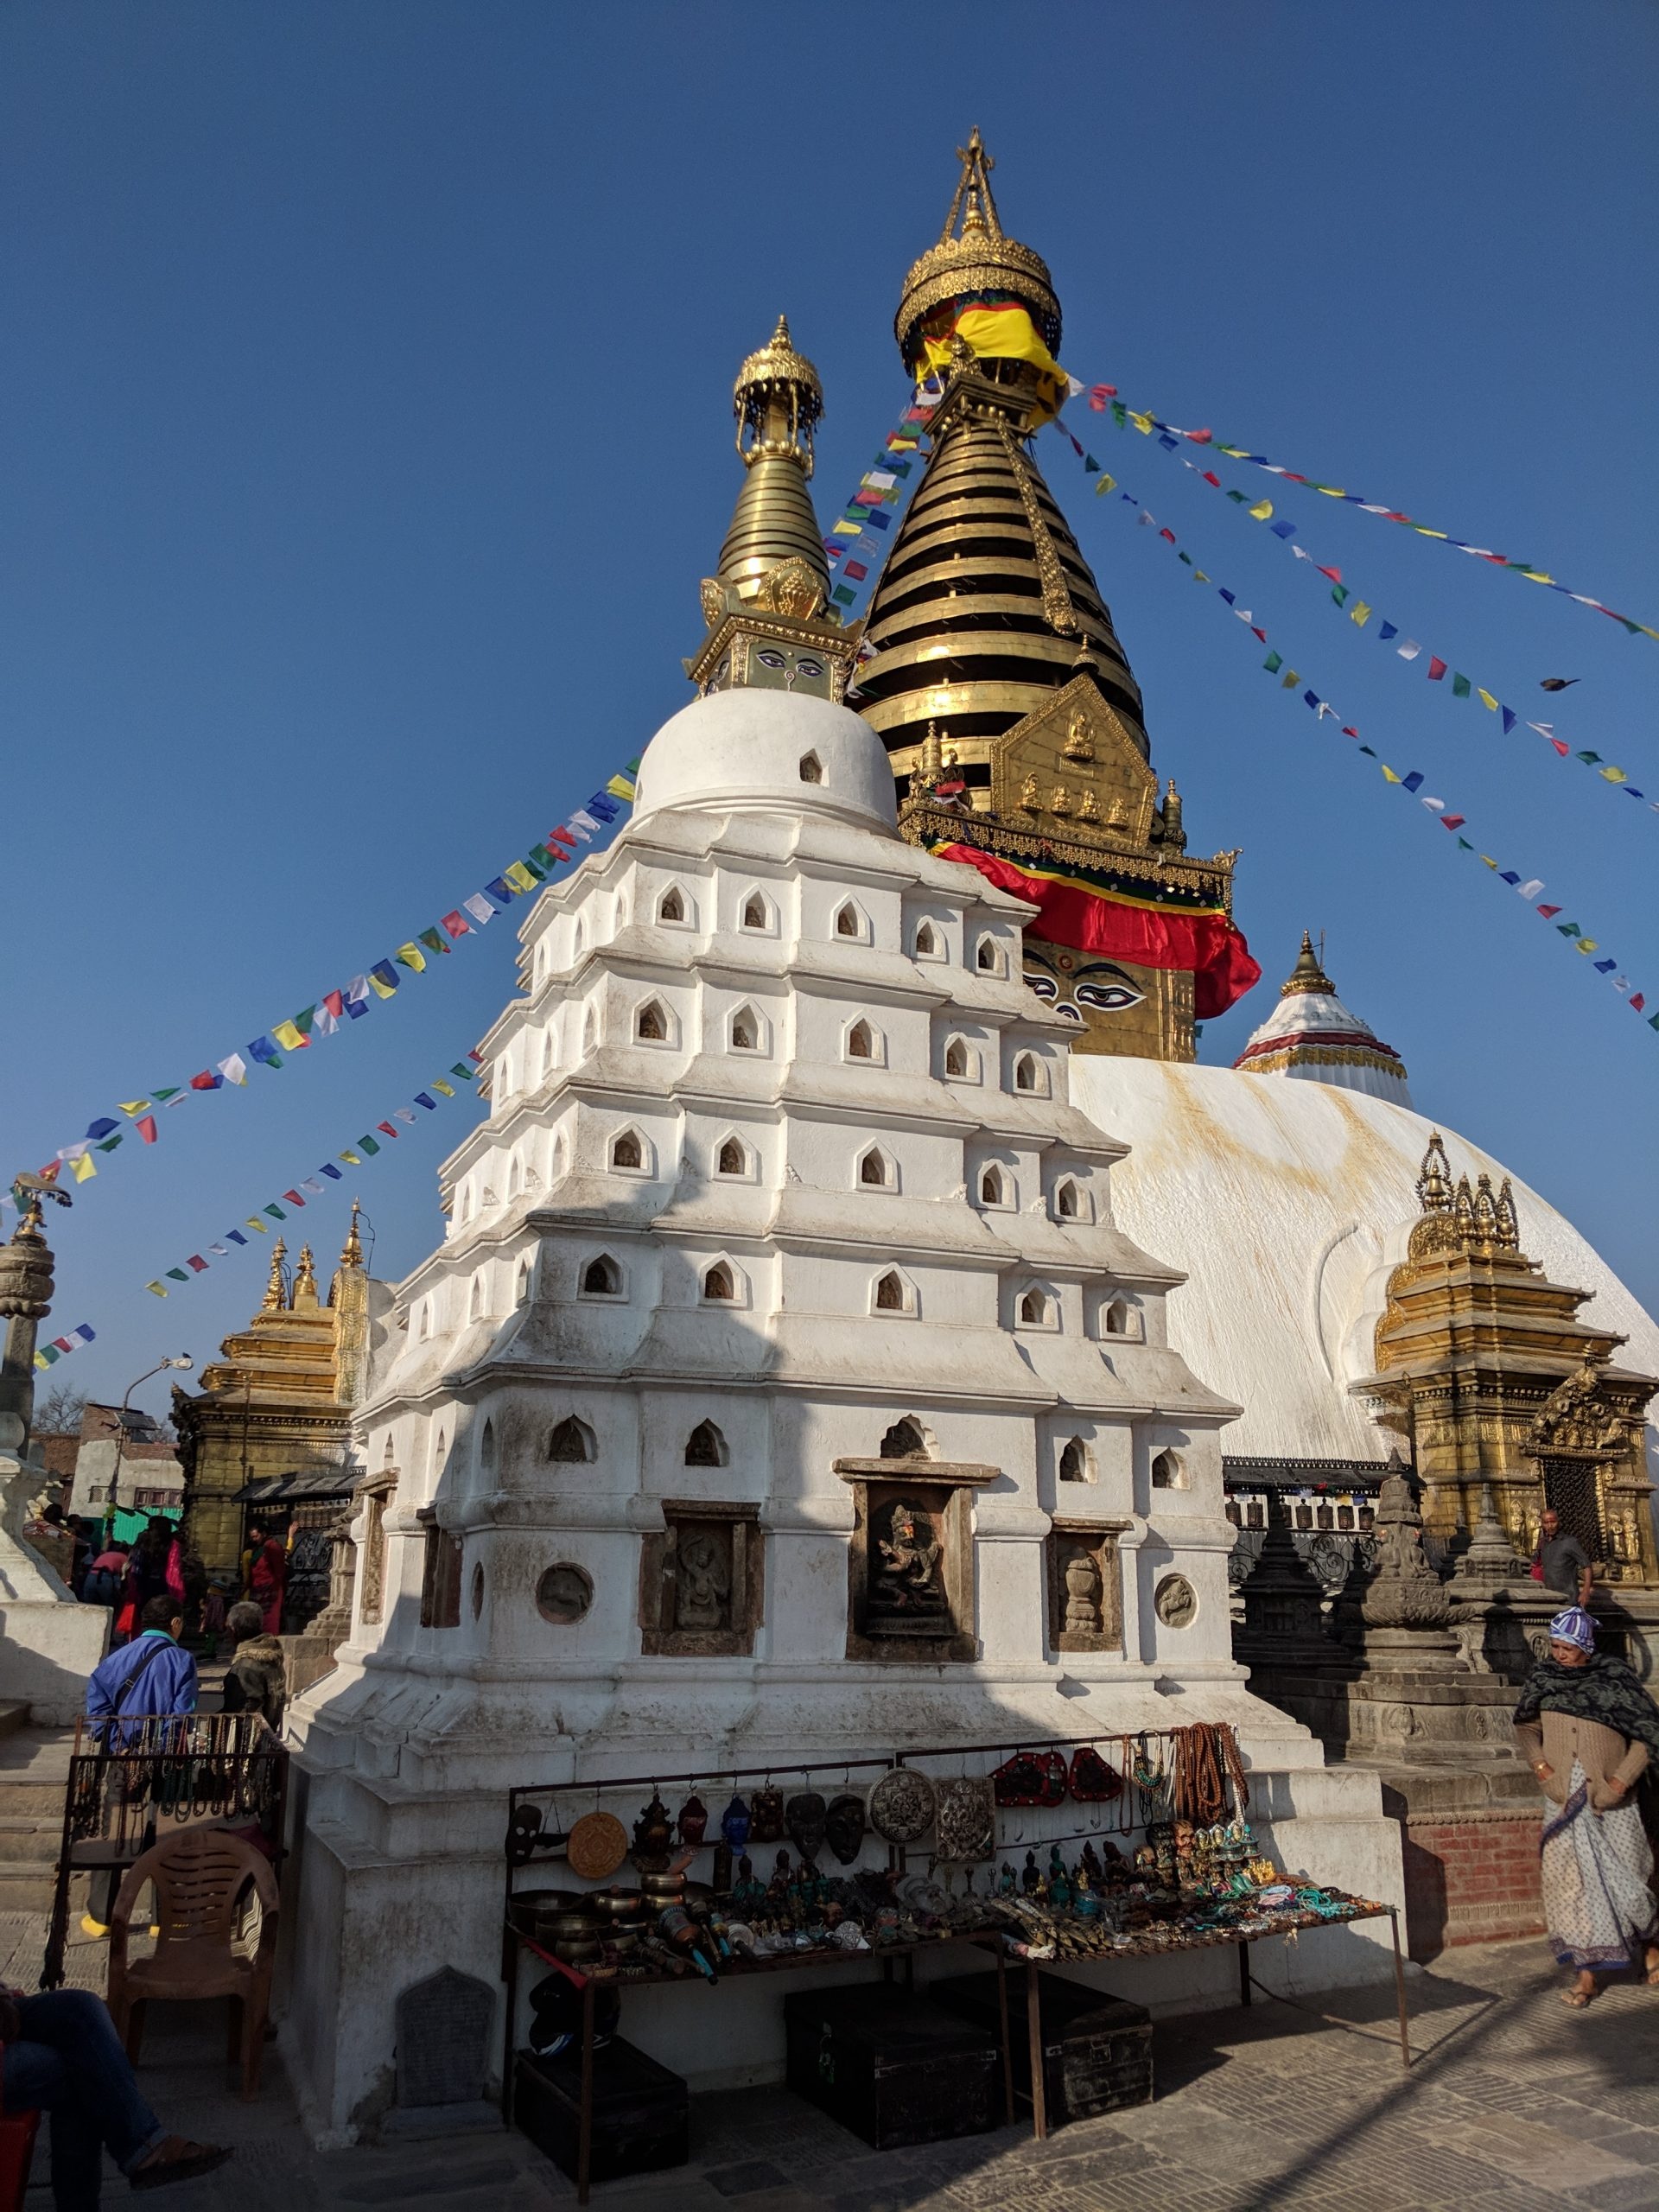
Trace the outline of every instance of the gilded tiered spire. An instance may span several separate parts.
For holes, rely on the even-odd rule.
[[[273,1248],[268,1284],[261,1310],[268,1313],[286,1311],[288,1300],[283,1269],[286,1250],[285,1241],[279,1236]]]
[[[708,634],[700,651],[685,663],[687,675],[706,693],[739,687],[796,690],[826,698],[841,698],[855,642],[830,606],[829,568],[808,483],[813,469],[813,439],[823,410],[821,384],[812,363],[796,350],[786,320],[782,315],[769,342],[744,359],[734,388],[736,443],[746,472],[715,575],[703,579],[700,594]]]
[[[1323,969],[1319,957],[1315,953],[1310,933],[1305,930],[1298,958],[1290,976],[1281,988],[1281,999],[1302,994],[1335,996],[1335,988]]]
[[[956,149],[962,168],[939,241],[913,264],[906,278],[894,330],[907,366],[915,373],[923,360],[924,327],[934,314],[970,294],[994,293],[1024,304],[1051,353],[1058,351],[1062,315],[1047,265],[1035,251],[1004,236],[988,178],[995,164],[975,127],[966,147]]]
[[[343,1267],[361,1268],[365,1262],[359,1227],[360,1211],[360,1201],[353,1198],[348,1235],[341,1252],[340,1264]]]
[[[302,1246],[299,1256],[293,1286],[292,1309],[315,1308],[319,1303],[312,1249],[308,1243]]]

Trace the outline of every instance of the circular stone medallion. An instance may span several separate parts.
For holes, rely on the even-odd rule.
[[[567,1856],[573,1871],[589,1881],[605,1881],[619,1869],[627,1854],[628,1837],[621,1821],[608,1813],[596,1811],[582,1816],[572,1827],[568,1840]]]
[[[549,1567],[539,1579],[536,1594],[537,1607],[545,1619],[556,1624],[568,1625],[581,1620],[591,1606],[594,1592],[593,1581],[584,1568],[571,1562],[559,1562]]]
[[[878,1835],[891,1844],[903,1846],[916,1842],[933,1827],[937,1808],[936,1791],[931,1777],[915,1770],[898,1766],[881,1777],[871,1791],[868,1802],[868,1820]]]
[[[1198,1609],[1197,1597],[1189,1581],[1178,1573],[1164,1577],[1156,1586],[1154,1600],[1155,1613],[1164,1624],[1178,1630],[1192,1624]]]

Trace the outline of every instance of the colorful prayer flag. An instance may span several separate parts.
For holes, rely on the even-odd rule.
[[[424,956],[414,943],[409,942],[397,948],[395,957],[397,963],[417,973],[423,972],[426,964]]]
[[[137,1127],[143,1141],[147,1145],[154,1144],[159,1140],[156,1123],[153,1116],[147,1116],[137,1121]]]

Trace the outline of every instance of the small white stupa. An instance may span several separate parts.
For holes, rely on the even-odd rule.
[[[1280,1003],[1271,1016],[1255,1030],[1233,1066],[1243,1072],[1300,1077],[1411,1106],[1406,1071],[1399,1054],[1343,1005],[1306,931],[1296,965],[1281,989]]]

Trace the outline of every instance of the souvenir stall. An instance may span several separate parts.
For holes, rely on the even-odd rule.
[[[1119,1961],[1223,1945],[1237,1948],[1241,2002],[1251,2002],[1249,1946],[1322,1923],[1390,1918],[1402,2063],[1411,2059],[1395,1910],[1281,1870],[1252,1832],[1247,1780],[1231,1728],[1203,1723],[1147,1734],[891,1751],[721,1774],[623,1777],[511,1791],[505,1847],[503,2108],[575,2180],[583,2202],[592,2179],[683,2163],[687,2156],[688,2085],[617,2032],[628,1989],[683,1985],[714,2003],[724,1981],[836,1964],[880,1966],[880,1978],[784,1998],[787,2082],[880,2150],[985,2131],[1029,2105],[1034,2131],[1150,2099],[1153,2090],[1148,2013],[1072,1977],[1040,1973],[1041,1962],[1095,1969]],[[916,1974],[918,1958],[958,1946],[950,1978]],[[990,1955],[980,1974],[961,1974],[961,1946]]]

